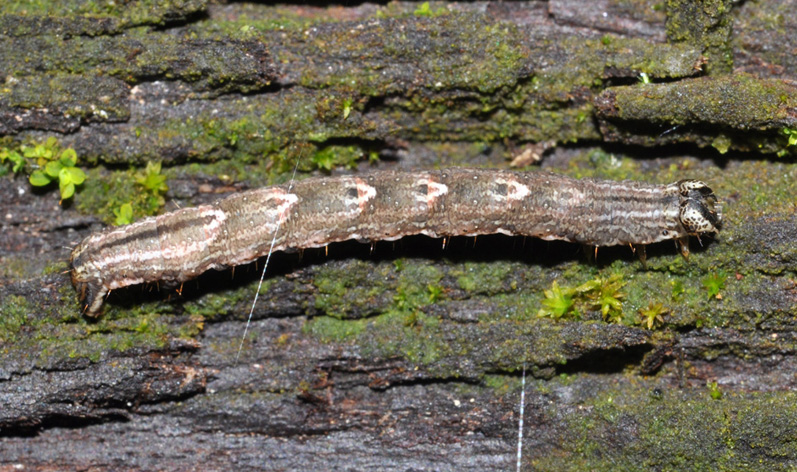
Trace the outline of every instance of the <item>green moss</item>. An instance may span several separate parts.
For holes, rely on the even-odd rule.
[[[708,275],[702,279],[702,283],[708,295],[709,300],[710,298],[722,299],[721,293],[725,287],[725,282],[728,277],[727,272],[720,270]]]
[[[548,316],[554,319],[559,319],[572,314],[576,319],[580,318],[579,312],[574,312],[575,303],[573,299],[574,292],[573,289],[567,288],[563,291],[559,286],[558,281],[554,280],[550,290],[544,290],[545,297],[542,302],[538,317]]]
[[[30,271],[30,262],[27,258],[10,255],[9,256],[0,256],[0,277],[4,278],[23,279],[34,275]]]
[[[186,314],[206,320],[220,320],[231,314],[238,314],[240,319],[246,319],[258,286],[259,281],[254,281],[237,288],[221,289],[200,294],[197,298],[184,301],[181,305]],[[278,280],[266,276],[260,288],[259,297],[260,303],[267,303],[271,296],[270,290]]]
[[[443,339],[438,318],[426,315],[418,311],[409,312],[400,310],[396,310],[374,319],[372,323],[368,325],[368,336],[361,339],[360,344],[365,355],[384,358],[400,355],[412,363],[423,365],[433,365],[443,357],[450,353],[450,348]]]
[[[640,383],[617,391],[608,384],[597,389],[592,384],[589,395],[571,409],[548,408],[543,415],[561,426],[557,437],[549,438],[547,442],[555,445],[552,449],[543,451],[533,445],[527,445],[523,455],[534,470],[682,470],[703,471],[726,470],[789,470],[787,465],[797,459],[794,447],[796,420],[795,395],[789,392],[723,394],[722,401],[715,400],[703,389],[678,389],[660,388],[652,396],[649,383]]]
[[[452,14],[429,19],[386,20],[365,24],[365,28],[352,29],[348,28],[327,29],[323,37],[312,35],[308,38],[303,31],[297,33],[303,37],[302,49],[282,51],[280,60],[294,61],[297,57],[315,57],[322,58],[338,56],[359,57],[359,68],[329,68],[333,70],[308,67],[301,76],[303,85],[312,88],[353,87],[370,95],[381,95],[393,88],[396,78],[382,73],[379,64],[387,57],[395,61],[415,63],[424,83],[438,89],[477,89],[483,92],[493,91],[504,84],[515,82],[509,71],[517,70],[524,55],[518,41],[514,27],[508,24],[485,22],[483,16],[468,14]],[[453,51],[461,60],[452,62],[444,58]],[[419,34],[430,41],[421,47],[418,42]],[[404,29],[405,33],[396,35],[397,28]]]
[[[366,309],[346,298],[349,280],[323,287],[325,292],[337,294],[339,301],[332,303],[332,310],[343,305],[345,310],[332,313],[338,321],[333,321],[331,316],[315,318],[307,323],[305,331],[324,341],[349,344],[357,347],[363,355],[378,358],[400,357],[444,376],[462,375],[460,362],[464,359],[496,369],[516,370],[524,362],[528,362],[530,375],[549,376],[553,374],[552,366],[566,362],[569,356],[567,347],[572,342],[582,346],[605,346],[612,334],[587,327],[574,329],[572,325],[533,318],[539,305],[540,295],[520,287],[528,283],[539,285],[538,268],[527,269],[527,274],[515,269],[511,274],[512,280],[497,278],[499,282],[486,294],[477,289],[467,295],[488,309],[475,324],[463,324],[442,318],[437,313],[450,311],[446,304],[460,302],[446,296],[439,298],[434,294],[441,290],[445,296],[455,274],[461,274],[467,263],[456,264],[444,270],[411,260],[402,260],[399,264],[384,265],[399,272],[393,276],[389,270],[358,282],[360,291],[370,297],[370,317],[361,318]],[[376,280],[393,280],[385,288],[372,292]],[[338,280],[353,270],[345,270],[329,280]],[[496,263],[500,272],[507,273],[500,263]],[[347,263],[343,269],[350,269],[352,263]],[[373,299],[374,292],[382,298]],[[502,290],[496,295],[492,290]],[[455,313],[462,308],[453,308]],[[351,320],[353,314],[359,318]]]
[[[0,344],[10,343],[14,342],[20,329],[27,324],[30,307],[24,297],[15,295],[10,295],[0,303],[0,312],[3,316],[0,316]]]
[[[315,308],[330,316],[342,319],[346,318],[366,316],[373,314],[375,310],[382,308],[376,300],[388,290],[392,289],[396,286],[388,280],[392,272],[389,264],[381,264],[375,269],[365,262],[356,260],[348,262],[344,267],[336,267],[329,265],[321,266],[313,282],[319,291],[315,299]]]
[[[232,38],[242,40],[259,39],[261,35],[273,32],[303,31],[313,26],[340,21],[333,15],[309,14],[301,9],[294,8],[290,5],[271,4],[266,9],[262,4],[246,3],[236,5],[236,11],[240,13],[233,18],[227,17],[214,18],[214,21],[203,21],[191,23],[186,27],[193,36],[219,39]]]
[[[503,292],[507,290],[510,277],[512,273],[518,270],[518,264],[510,262],[465,262],[460,270],[456,270],[452,273],[456,278],[458,285],[467,292],[483,294],[494,294]]]
[[[307,334],[311,335],[324,342],[336,342],[341,343],[350,342],[358,336],[362,334],[366,328],[368,320],[344,320],[328,316],[322,316],[313,319],[305,325],[303,331]]]
[[[540,309],[537,316],[557,319],[568,318],[579,320],[586,310],[598,310],[604,319],[611,322],[630,324],[623,313],[623,304],[621,300],[626,295],[619,290],[626,284],[621,274],[615,273],[605,277],[598,277],[587,281],[575,287],[560,288],[558,281],[554,280],[550,290],[545,290]]]
[[[650,302],[646,308],[642,308],[638,310],[639,316],[638,324],[652,330],[663,324],[664,324],[664,316],[668,314],[670,310],[661,303],[656,303]]]
[[[241,293],[238,297],[230,295],[232,294],[228,291],[221,293],[208,293],[203,295],[197,300],[184,303],[183,308],[187,313],[193,316],[200,316],[206,319],[215,319],[228,314],[230,310],[240,299]],[[254,294],[252,290],[249,295],[253,298]]]
[[[41,275],[62,274],[66,272],[70,268],[66,261],[53,261],[44,266],[41,272]]]
[[[103,148],[91,148],[87,160],[141,164],[181,150],[192,160],[239,160],[246,162],[269,160],[275,173],[290,171],[298,160],[300,168],[311,169],[313,156],[323,168],[330,165],[324,149],[331,141],[365,137],[376,142],[397,139],[493,142],[508,139],[526,141],[600,139],[601,134],[589,118],[594,110],[590,101],[572,99],[583,96],[585,87],[596,92],[607,78],[647,75],[653,79],[691,76],[698,53],[682,46],[652,44],[646,41],[615,38],[609,43],[572,37],[556,43],[520,41],[521,33],[511,24],[495,21],[481,14],[459,13],[432,18],[410,17],[369,22],[353,30],[345,24],[324,26],[322,33],[309,28],[294,9],[239,7],[243,13],[234,21],[196,22],[189,27],[177,51],[172,35],[155,34],[149,29],[128,30],[126,35],[106,37],[75,36],[67,42],[56,36],[24,40],[11,57],[10,70],[22,77],[41,72],[112,76],[129,83],[152,79],[153,72],[169,80],[181,81],[205,97],[227,92],[253,92],[268,86],[268,72],[257,68],[251,57],[258,54],[260,44],[280,44],[271,51],[275,63],[289,62],[305,87],[282,93],[254,95],[222,101],[217,115],[161,122],[157,118],[131,132],[135,135]],[[279,18],[282,12],[289,18],[277,35],[271,26],[257,24]],[[396,64],[415,64],[412,71],[391,67]],[[530,69],[547,56],[546,67]],[[357,67],[348,66],[350,57],[358,57]],[[80,110],[91,109],[80,101]],[[230,35],[245,41],[229,41]],[[360,113],[368,107],[369,117]]]
[[[731,72],[733,65],[733,56],[731,44],[731,37],[734,18],[732,13],[733,1],[729,0],[707,0],[696,2],[685,0],[667,0],[666,5],[667,15],[666,28],[668,41],[676,43],[681,42],[693,44],[702,48],[703,52],[708,58],[706,69],[709,74],[721,74]]]
[[[719,387],[717,382],[707,382],[706,385],[708,389],[709,395],[712,399],[717,400],[721,399],[723,395]]]
[[[337,168],[345,168],[350,169],[356,166],[357,162],[364,157],[363,150],[358,146],[327,146],[316,152],[311,158],[311,162],[319,169],[327,171]]]
[[[433,10],[429,2],[423,2],[414,10],[413,14],[417,17],[432,17],[437,16],[444,15],[448,13],[447,9],[443,7],[438,8]]]
[[[641,86],[614,87],[603,92],[599,101],[599,114],[606,119],[606,136],[614,141],[627,139],[629,143],[651,145],[675,142],[693,142],[702,146],[712,146],[722,153],[731,149],[783,155],[795,152],[782,130],[791,122],[789,111],[797,105],[797,99],[792,85],[777,79],[762,79],[740,73],[731,75]],[[659,125],[649,134],[640,133],[637,125],[641,122]]]
[[[94,362],[107,355],[109,351],[146,350],[160,349],[167,345],[172,337],[197,335],[201,330],[201,319],[183,318],[176,320],[173,316],[135,310],[126,310],[124,317],[117,317],[116,310],[110,309],[100,320],[90,321],[80,316],[72,287],[64,286],[58,289],[62,301],[52,304],[38,305],[35,310],[21,297],[11,296],[2,302],[0,309],[4,315],[0,321],[0,339],[14,341],[5,344],[6,354],[41,367],[52,366],[67,359],[86,358]]]
[[[720,154],[725,154],[730,148],[732,142],[731,138],[724,134],[720,134],[711,142],[711,146],[715,148]]]
[[[157,214],[165,203],[164,195],[166,187],[165,176],[160,175],[160,165],[155,173],[151,166],[142,171],[131,170],[123,171],[105,171],[99,168],[92,169],[81,193],[80,197],[76,202],[78,209],[82,212],[97,215],[109,224],[117,220],[121,207],[128,203],[131,207],[133,220]],[[147,188],[146,183],[152,178],[156,179],[159,184],[152,188]]]
[[[142,1],[122,3],[99,0],[70,0],[57,2],[37,0],[11,0],[4,3],[4,14],[28,16],[69,17],[88,17],[119,18],[131,23],[144,24],[163,24],[166,20],[176,21],[178,17],[201,11],[206,6],[206,2],[202,0],[179,0],[166,3],[154,1]]]
[[[498,375],[491,374],[483,376],[482,381],[483,385],[495,391],[495,395],[505,395],[517,391],[521,388],[521,380],[520,376]]]
[[[367,264],[362,262],[346,263],[343,269],[322,267],[314,283],[319,289],[315,307],[330,316],[317,317],[307,323],[305,331],[327,342],[354,342],[369,355],[388,357],[399,355],[414,363],[433,364],[447,348],[440,339],[440,320],[436,317],[427,315],[421,310],[427,305],[438,302],[442,292],[439,283],[443,275],[436,267],[416,262],[397,264],[400,268],[396,274],[396,264],[380,263],[375,272],[367,267],[360,270],[352,270],[351,265]],[[360,317],[369,315],[368,319],[347,320],[343,318]],[[386,299],[386,290],[391,290],[394,295]]]

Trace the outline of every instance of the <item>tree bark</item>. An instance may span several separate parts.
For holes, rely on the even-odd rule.
[[[508,470],[516,465],[521,394],[524,389],[522,470],[694,469],[701,468],[789,470],[797,466],[795,394],[797,274],[796,164],[797,110],[794,1],[559,2],[407,3],[345,7],[168,2],[168,6],[130,1],[98,12],[19,2],[0,13],[0,159],[0,359],[0,468],[127,470]],[[500,236],[435,240],[421,236],[367,245],[351,242],[271,257],[257,303],[250,314],[264,262],[204,275],[182,287],[137,286],[112,293],[99,319],[84,318],[66,270],[70,249],[83,237],[113,221],[127,202],[136,217],[212,201],[233,192],[315,175],[452,166],[508,167],[511,160],[527,164],[540,159],[545,169],[577,176],[670,182],[693,177],[707,182],[723,202],[723,230],[713,240],[692,241],[692,255],[685,260],[671,243],[651,245],[645,269],[628,248],[593,248]],[[9,154],[37,144],[56,153],[72,147],[88,176],[75,196],[59,203],[59,187],[33,188],[27,176],[49,158],[28,157],[16,171]],[[574,305],[560,318],[550,317],[558,286]],[[167,193],[152,182],[166,176]]]

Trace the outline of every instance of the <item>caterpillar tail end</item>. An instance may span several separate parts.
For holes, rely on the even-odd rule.
[[[109,291],[101,281],[95,278],[91,277],[87,273],[85,264],[81,256],[82,252],[82,243],[74,250],[70,259],[70,274],[72,283],[76,290],[80,301],[83,313],[87,316],[94,318],[98,317],[101,313],[101,308],[105,297]]]
[[[108,290],[98,283],[82,282],[77,282],[73,279],[73,283],[77,290],[79,299],[81,303],[83,313],[87,316],[94,318],[98,317],[101,313],[102,305],[107,294],[108,294]]]

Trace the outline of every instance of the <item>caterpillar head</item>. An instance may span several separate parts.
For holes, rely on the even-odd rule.
[[[689,235],[699,235],[705,233],[717,233],[721,224],[721,205],[711,189],[703,182],[695,180],[683,180],[677,183],[681,198],[680,203],[679,220]]]

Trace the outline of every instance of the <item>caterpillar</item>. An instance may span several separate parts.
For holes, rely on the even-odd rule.
[[[432,237],[469,236],[495,233],[530,236],[548,240],[561,240],[594,246],[643,245],[671,239],[681,242],[685,252],[687,237],[718,232],[721,221],[721,206],[710,187],[698,180],[684,180],[664,186],[632,181],[580,180],[552,173],[465,169],[449,169],[418,172],[377,172],[361,176],[311,178],[288,185],[274,186],[238,193],[211,204],[182,209],[120,227],[108,228],[88,236],[73,249],[70,259],[71,278],[87,316],[99,316],[105,296],[112,290],[141,283],[156,282],[182,283],[210,269],[222,269],[250,262],[272,251],[310,248],[350,239],[366,241],[390,240],[421,233]]]

